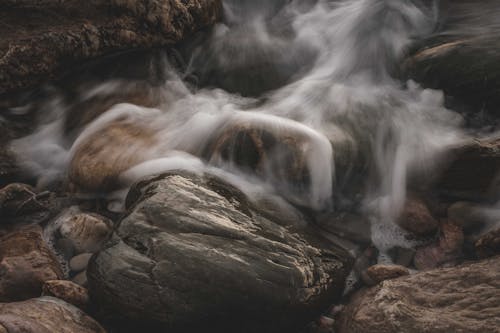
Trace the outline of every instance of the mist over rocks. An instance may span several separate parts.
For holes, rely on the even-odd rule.
[[[128,213],[120,222],[111,241],[91,259],[88,270],[90,296],[109,316],[125,319],[136,324],[184,330],[206,327],[213,329],[239,326],[244,332],[258,330],[273,332],[285,330],[306,323],[317,310],[323,307],[342,290],[343,281],[349,269],[349,256],[333,244],[312,233],[308,226],[290,228],[287,221],[276,221],[270,216],[264,217],[242,192],[217,177],[180,172],[164,174],[141,182],[131,190],[128,200]]]

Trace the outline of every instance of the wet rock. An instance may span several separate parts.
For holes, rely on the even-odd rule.
[[[92,255],[92,253],[83,253],[74,257],[70,260],[69,264],[71,271],[76,272],[80,272],[84,270],[85,270]]]
[[[26,299],[39,296],[41,293],[43,283],[48,280],[53,280],[62,278],[63,274],[59,263],[47,245],[42,238],[40,227],[32,227],[7,234],[0,239],[0,301],[13,301]]]
[[[499,180],[497,176],[500,171],[500,138],[490,138],[492,139],[475,140],[469,143],[456,148],[450,152],[450,163],[443,170],[436,184],[436,188],[443,193],[447,195],[458,199],[473,200],[495,200],[499,187]]]
[[[111,231],[112,222],[106,218],[95,214],[77,212],[72,210],[65,214],[55,223],[60,223],[59,232],[62,237],[72,242],[76,254],[87,252],[94,252],[100,249],[110,235]]]
[[[3,24],[0,33],[0,95],[18,89],[36,86],[49,78],[56,77],[76,63],[107,54],[135,48],[147,48],[163,45],[172,45],[196,31],[210,26],[215,23],[222,13],[221,1],[216,0],[194,0],[182,1],[152,0],[130,1],[112,1],[94,0],[92,4],[84,5],[77,1],[8,1],[8,5],[3,5],[0,14],[0,20]]]
[[[332,174],[331,165],[333,157],[331,145],[327,138],[312,132],[301,124],[297,122],[280,120],[279,126],[271,119],[257,115],[241,114],[232,118],[217,131],[207,143],[200,155],[214,164],[229,164],[234,165],[243,170],[254,173],[272,183],[281,190],[290,201],[320,209],[314,199],[319,195],[313,191],[326,191],[331,192],[331,182]],[[315,162],[315,166],[311,166],[311,160]]]
[[[396,278],[407,275],[409,275],[409,270],[405,267],[397,265],[388,265],[379,264],[369,267],[366,271],[366,276],[370,279],[364,282],[370,285],[375,285],[383,281]]]
[[[415,254],[414,261],[415,267],[420,270],[426,270],[438,267],[447,264],[452,264],[462,256],[462,247],[464,243],[464,235],[461,228],[449,222],[446,222],[441,225],[440,237],[439,237],[438,243],[434,243],[424,247],[418,248]]]
[[[469,232],[477,230],[481,228],[485,225],[485,217],[482,211],[484,208],[483,206],[470,202],[465,202],[461,201],[453,204],[448,208],[448,219],[453,223],[463,228],[464,232]]]
[[[343,213],[337,213],[322,215],[317,219],[317,223],[326,230],[342,238],[346,238],[358,244],[366,245],[371,243],[371,225],[369,220],[363,216],[359,215],[342,212]]]
[[[44,283],[43,288],[43,296],[50,296],[58,298],[83,310],[87,308],[89,304],[89,297],[87,289],[84,288],[79,285],[67,280],[49,280]]]
[[[62,333],[105,333],[106,331],[94,320],[76,307],[57,298],[45,296],[21,302],[9,303],[0,303],[0,332],[2,327],[8,332],[12,333],[16,332],[31,333],[51,333],[55,332]]]
[[[479,238],[475,243],[475,247],[476,255],[480,258],[485,258],[500,254],[500,227],[499,229],[495,229],[488,232],[484,235]]]
[[[87,271],[82,271],[73,277],[72,282],[83,287],[88,287],[88,284]]]
[[[104,311],[142,327],[146,324],[188,330],[202,327],[210,329],[236,327],[252,330],[277,331],[306,323],[343,290],[343,280],[348,271],[350,259],[332,243],[325,241],[310,233],[308,228],[285,228],[286,221],[275,222],[271,217],[265,218],[243,193],[220,179],[210,175],[198,176],[182,172],[166,174],[144,180],[131,189],[127,199],[128,213],[120,223],[112,239],[104,249],[92,257],[88,269],[90,295]],[[290,223],[298,226],[304,223]]]
[[[81,141],[76,148],[69,166],[68,177],[74,191],[94,192],[98,192],[115,190],[120,187],[119,175],[128,169],[146,160],[148,158],[142,153],[147,149],[155,144],[155,140],[149,133],[152,132],[139,125],[125,121],[116,121],[104,126],[91,134]]]
[[[412,248],[405,248],[397,246],[392,248],[388,251],[388,253],[394,263],[394,264],[403,266],[408,267],[413,263],[413,259],[415,255],[415,250]]]
[[[459,253],[461,252],[464,241],[464,235],[462,229],[460,227],[448,222],[446,222],[441,224],[440,236],[439,243],[440,248],[446,253],[450,254]]]
[[[423,236],[431,234],[436,231],[439,225],[438,221],[432,216],[426,204],[420,199],[413,197],[409,197],[406,202],[404,207],[397,221],[398,225],[399,225],[404,229],[414,234],[419,236]]]
[[[337,323],[337,332],[344,333],[397,333],[401,332],[412,333],[430,332],[434,333],[463,332],[499,332],[500,322],[500,282],[498,278],[500,271],[500,256],[492,259],[451,268],[445,268],[423,272],[386,281],[374,287],[360,291],[354,296],[343,310]]]
[[[420,42],[420,46],[416,48],[405,62],[404,66],[408,76],[428,87],[443,90],[450,97],[448,103],[463,109],[465,104],[467,113],[477,114],[478,125],[491,125],[491,118],[484,116],[489,114],[498,118],[498,108],[500,101],[498,93],[500,89],[500,67],[497,62],[500,55],[500,47],[497,42],[497,37],[500,32],[500,27],[498,23],[498,2],[494,0],[484,0],[479,7],[476,1],[470,0],[460,1],[439,1],[440,13],[439,30],[431,35],[427,40]]]

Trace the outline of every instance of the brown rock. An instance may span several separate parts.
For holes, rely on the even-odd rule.
[[[77,308],[59,299],[51,297],[46,296],[21,302],[9,303],[0,303],[0,333],[3,327],[5,332],[16,333],[81,333],[105,333],[106,331],[93,319]]]
[[[483,213],[484,207],[475,203],[469,202],[460,201],[453,204],[449,207],[447,213],[449,221],[463,228],[464,231],[469,231],[476,230],[484,226],[485,222],[485,217]]]
[[[8,234],[0,239],[0,301],[13,301],[26,299],[39,296],[41,293],[43,283],[48,280],[54,280],[62,278],[63,274],[59,263],[42,238],[41,233],[41,228],[37,226]]]
[[[417,198],[413,197],[409,197],[406,202],[402,212],[399,217],[397,221],[398,225],[399,225],[406,230],[416,235],[421,236],[427,235],[432,233],[436,231],[438,227],[438,223],[431,214],[425,203],[421,200]]]
[[[420,270],[426,270],[438,267],[443,265],[453,263],[462,256],[462,249],[464,242],[464,235],[461,228],[451,223],[446,222],[441,225],[440,237],[438,242],[424,247],[418,248],[415,255],[414,260],[415,267]]]
[[[69,263],[70,269],[74,272],[80,272],[86,269],[88,265],[88,263],[92,255],[92,253],[83,253],[81,254],[76,256],[71,259]]]
[[[371,279],[371,285],[374,285],[386,280],[397,278],[402,276],[409,275],[409,270],[405,267],[397,265],[388,265],[379,264],[369,267],[366,271],[366,275]]]
[[[464,235],[462,229],[458,226],[451,223],[446,222],[441,224],[441,229],[439,243],[440,248],[447,254],[453,254],[460,253],[462,249],[464,242]]]
[[[74,63],[106,54],[134,48],[146,48],[162,45],[172,45],[194,32],[214,24],[222,12],[221,2],[217,0],[197,0],[179,1],[157,0],[123,1],[96,0],[83,4],[79,1],[42,1],[36,0],[10,1],[3,5],[0,14],[2,25],[0,29],[0,94],[16,89],[35,86],[51,77],[55,77]]]
[[[84,310],[88,307],[89,299],[88,290],[81,286],[70,281],[64,280],[49,280],[44,283],[43,288],[43,296],[52,296],[63,300],[79,308]]]
[[[477,333],[490,332],[500,332],[500,281],[498,277],[500,273],[500,256],[487,260],[451,268],[446,268],[423,272],[386,281],[372,288],[363,290],[354,296],[342,312],[338,321],[337,332],[342,333],[438,333],[461,332]]]
[[[496,255],[500,253],[500,228],[492,230],[482,236],[476,241],[475,246],[476,253],[479,258],[483,258],[490,257]]]
[[[110,235],[111,231],[112,222],[106,218],[103,217],[96,214],[80,213],[72,214],[70,213],[61,217],[59,232],[62,237],[71,241],[77,254],[85,252],[95,252],[99,250]]]
[[[119,175],[126,170],[144,161],[148,158],[143,154],[145,149],[155,144],[154,138],[148,135],[149,131],[138,125],[128,122],[113,122],[83,140],[76,149],[69,166],[68,176],[70,181],[75,187],[76,190],[93,192],[97,192],[116,189],[119,185]]]

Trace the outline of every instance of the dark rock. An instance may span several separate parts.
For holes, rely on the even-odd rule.
[[[83,310],[87,309],[89,302],[89,297],[87,289],[84,288],[79,285],[67,280],[51,280],[45,282],[43,286],[43,295],[55,297],[63,300]]]
[[[9,303],[0,303],[0,332],[18,333],[52,333],[56,332],[61,333],[105,333],[106,331],[94,320],[76,307],[57,298],[45,296],[21,302]]]
[[[440,1],[440,16],[439,29],[426,40],[419,42],[420,46],[415,49],[405,61],[404,66],[408,76],[428,87],[442,90],[451,97],[448,103],[461,108],[466,104],[466,112],[475,113],[479,125],[491,125],[491,121],[485,114],[497,117],[500,103],[498,91],[500,91],[500,66],[498,60],[500,56],[500,45],[497,37],[500,32],[498,21],[499,6],[497,0],[488,0],[482,1],[480,7],[475,0],[462,0],[458,1]]]
[[[370,285],[375,285],[383,281],[396,278],[410,274],[407,268],[402,266],[396,265],[388,265],[378,264],[370,267],[366,270],[366,276],[370,279],[364,282]]]
[[[412,264],[414,256],[415,256],[415,250],[411,248],[405,248],[397,246],[392,248],[388,251],[388,253],[394,263],[394,264],[403,266],[408,267]]]
[[[41,293],[43,283],[48,280],[52,280],[61,279],[63,275],[60,265],[56,258],[42,238],[41,232],[41,228],[37,226],[24,229],[3,236],[0,240],[0,301],[13,301],[26,299],[39,296]]]
[[[347,213],[332,213],[320,216],[317,220],[317,223],[326,230],[342,238],[346,238],[358,244],[366,245],[371,243],[371,225],[369,220],[364,216]]]
[[[234,327],[251,330],[278,331],[306,323],[342,292],[344,279],[349,269],[349,256],[331,243],[314,236],[307,227],[300,228],[284,227],[285,221],[276,222],[259,214],[259,210],[238,189],[210,175],[200,176],[184,173],[168,173],[141,182],[131,189],[127,199],[128,213],[120,223],[113,237],[105,249],[93,256],[88,267],[89,288],[91,296],[101,308],[119,318],[124,318],[142,327],[147,324],[186,330],[198,328],[210,329]],[[298,226],[304,223],[290,223]]]
[[[417,198],[413,197],[408,197],[404,207],[397,221],[398,225],[399,225],[404,229],[418,236],[423,236],[431,234],[436,231],[439,225],[438,221],[432,216],[426,204],[421,200]]]
[[[475,248],[476,254],[479,258],[483,258],[490,257],[495,255],[500,254],[500,229],[495,229],[488,232],[479,238],[475,243]]]
[[[484,208],[485,207],[471,202],[457,202],[448,207],[448,219],[450,222],[462,227],[465,232],[469,232],[477,230],[482,228],[485,224],[485,217],[483,213]]]
[[[451,151],[450,156],[450,162],[443,170],[436,184],[437,189],[447,195],[455,198],[475,201],[480,200],[494,200],[497,198],[499,191],[498,175],[500,170],[500,138],[492,138],[490,139],[476,140],[458,147]]]
[[[500,273],[500,256],[487,260],[451,268],[444,268],[415,274],[386,281],[374,287],[358,292],[344,309],[339,318],[336,332],[343,333],[397,333],[401,332],[410,333],[437,333],[460,332],[480,333],[485,332],[500,332],[500,281],[498,277]]]
[[[113,1],[94,0],[83,5],[80,1],[48,1],[8,1],[1,4],[0,19],[2,25],[0,32],[0,94],[21,88],[32,87],[61,73],[75,63],[102,55],[134,48],[146,48],[163,45],[171,45],[198,30],[211,26],[222,15],[221,2],[217,0],[207,0],[169,1],[165,0]]]

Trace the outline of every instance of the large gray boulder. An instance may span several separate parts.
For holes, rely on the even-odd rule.
[[[345,276],[349,269],[348,255],[331,243],[313,235],[309,226],[299,227],[302,222],[275,218],[286,216],[291,219],[301,214],[270,214],[271,210],[261,211],[240,191],[218,178],[208,175],[199,176],[182,172],[165,174],[142,181],[131,190],[127,199],[128,213],[120,223],[107,247],[92,258],[87,272],[91,297],[103,311],[128,320],[126,327],[131,329],[130,322],[153,330],[167,327],[174,330],[246,328],[250,331],[260,330],[277,332],[305,323],[333,300],[342,291]]]
[[[491,259],[451,268],[446,268],[433,270],[382,282],[377,286],[360,292],[356,295],[342,312],[339,323],[338,332],[343,333],[401,333],[437,333],[460,332],[476,333],[489,332],[500,332],[500,282],[498,278],[500,274],[500,256]]]

